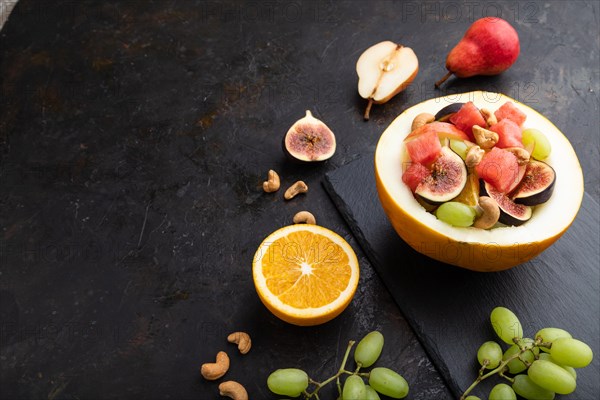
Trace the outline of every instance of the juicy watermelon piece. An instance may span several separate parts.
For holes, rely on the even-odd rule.
[[[466,102],[455,114],[450,117],[450,121],[458,128],[464,132],[469,136],[469,140],[474,141],[474,137],[472,131],[473,125],[478,125],[485,128],[487,125],[485,120],[477,107],[471,102]]]
[[[414,193],[417,187],[423,180],[425,178],[431,174],[431,172],[428,168],[421,164],[412,162],[404,172],[402,176],[402,180],[411,190]]]
[[[439,138],[442,139],[446,138],[451,139],[466,140],[470,140],[466,134],[451,123],[435,121],[424,125],[416,129],[408,135],[405,139],[405,141],[413,140],[414,139],[421,135],[433,132],[437,133]]]
[[[522,126],[526,119],[526,114],[524,113],[514,105],[514,103],[509,101],[503,104],[499,109],[494,112],[494,114],[499,122],[505,119],[508,119],[514,122],[519,126]]]
[[[421,135],[410,141],[406,142],[406,147],[411,160],[411,161],[425,165],[428,165],[437,159],[441,151],[441,144],[438,136],[435,131],[430,131]]]
[[[482,160],[476,167],[476,171],[479,177],[483,179],[501,192],[507,194],[519,183],[520,170],[517,158],[514,154],[506,150],[493,146],[492,150],[485,154]]]
[[[497,143],[496,142],[496,147],[502,148],[513,147],[519,147],[523,148],[522,136],[522,132],[520,127],[514,122],[510,119],[506,118],[488,128],[494,132],[495,132],[499,135],[499,139]]]

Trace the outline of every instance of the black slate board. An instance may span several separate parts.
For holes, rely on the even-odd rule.
[[[475,356],[479,345],[485,341],[497,339],[488,321],[490,311],[496,306],[503,305],[513,310],[520,318],[525,334],[532,337],[539,328],[550,326],[562,327],[590,345],[597,356],[591,365],[578,372],[578,386],[576,392],[562,398],[588,400],[595,399],[600,392],[599,369],[599,325],[600,305],[599,244],[600,238],[599,207],[592,197],[585,194],[582,206],[574,223],[561,239],[534,260],[507,271],[495,273],[478,273],[447,265],[417,253],[399,238],[388,221],[380,205],[375,186],[373,156],[367,155],[326,175],[325,187],[402,312],[408,320],[451,389],[458,397],[475,378],[478,365]],[[485,399],[489,390],[500,378],[493,377],[473,393]]]

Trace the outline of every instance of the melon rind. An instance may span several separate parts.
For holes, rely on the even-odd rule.
[[[384,210],[400,237],[417,251],[439,261],[477,271],[498,271],[510,268],[534,258],[558,239],[568,228],[574,220],[581,205],[584,191],[583,173],[577,156],[567,137],[545,117],[533,109],[505,95],[491,92],[476,91],[426,100],[406,110],[393,121],[380,137],[375,154],[375,170],[377,190]],[[473,101],[477,107],[494,111],[507,101],[513,101],[527,116],[523,129],[535,128],[543,132],[550,142],[552,151],[549,157],[544,161],[553,167],[556,173],[556,181],[553,195],[546,203],[536,206],[532,218],[526,223],[517,227],[499,227],[487,230],[470,227],[460,228],[451,226],[425,211],[402,180],[402,166],[405,150],[404,139],[410,132],[412,121],[418,114],[427,112],[433,114],[450,103]]]

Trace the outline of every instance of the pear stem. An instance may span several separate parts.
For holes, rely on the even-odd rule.
[[[436,82],[435,83],[435,87],[439,89],[440,86],[453,74],[451,71],[448,71],[441,79]]]
[[[373,99],[371,98],[370,97],[366,108],[366,109],[364,113],[364,120],[369,120],[370,116],[370,111],[373,103]]]

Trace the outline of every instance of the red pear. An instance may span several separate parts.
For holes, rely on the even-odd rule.
[[[514,28],[505,20],[495,17],[485,17],[474,22],[469,28],[459,43],[451,50],[446,59],[446,67],[449,72],[440,80],[434,84],[438,87],[453,74],[457,77],[462,78],[478,75],[496,75],[508,69],[516,60],[520,51],[520,47],[518,35]]]

